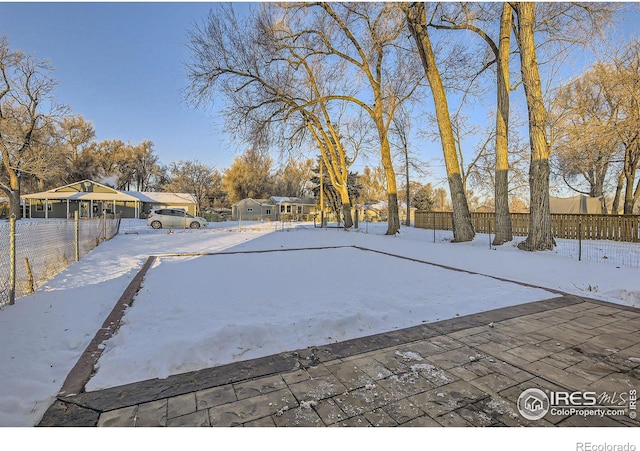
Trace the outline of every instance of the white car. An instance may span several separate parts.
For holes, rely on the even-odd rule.
[[[196,229],[209,226],[207,220],[201,217],[194,216],[188,213],[184,209],[170,208],[162,208],[164,209],[152,210],[150,213],[147,220],[148,225],[155,229],[168,228],[189,228]]]

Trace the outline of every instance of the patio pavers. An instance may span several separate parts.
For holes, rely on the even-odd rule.
[[[517,398],[527,388],[557,391],[623,392],[640,388],[640,310],[585,298],[566,295],[542,301],[452,319],[343,342],[299,350],[174,376],[69,396],[60,395],[43,417],[40,426],[193,427],[229,427],[404,426],[408,427],[513,426],[639,426],[637,419],[630,419],[628,405],[625,416],[548,415],[538,420],[527,420],[517,410]]]

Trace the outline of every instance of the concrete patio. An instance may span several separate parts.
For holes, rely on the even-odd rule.
[[[286,352],[263,358],[71,396],[59,396],[43,417],[40,426],[148,427],[153,426],[208,427],[377,426],[638,426],[633,403],[628,400],[640,386],[640,310],[571,295],[560,295],[552,299],[471,315],[314,348]],[[517,401],[524,390],[537,387],[546,393],[588,391],[609,397],[599,398],[598,405],[618,406],[620,410],[602,415],[552,414],[552,409],[541,419],[527,421],[518,410]]]

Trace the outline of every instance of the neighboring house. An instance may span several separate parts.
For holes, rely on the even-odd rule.
[[[562,198],[550,196],[549,200],[550,214],[603,214],[603,199],[599,198],[589,197],[585,195],[579,195],[567,198]]]
[[[316,204],[314,199],[305,199],[293,197],[285,197],[273,196],[268,199],[257,199],[247,198],[240,201],[232,206],[232,218],[237,219],[252,221],[268,220],[310,220],[316,211]]]
[[[195,214],[196,208],[195,198],[191,194],[181,193],[159,193],[120,191],[91,180],[84,180],[60,187],[38,193],[29,194],[21,196],[24,202],[24,212],[23,216],[33,218],[72,218],[77,210],[80,217],[87,218],[99,216],[104,213],[111,214],[118,214],[124,218],[144,218],[151,209],[168,207],[177,208],[183,208],[191,214]]]
[[[267,199],[257,199],[247,198],[238,202],[232,206],[232,218],[237,220],[239,219],[248,221],[273,220],[277,220],[276,206]]]
[[[316,213],[316,203],[314,199],[306,199],[294,197],[282,197],[272,196],[270,199],[277,207],[278,220],[309,220],[312,215]]]

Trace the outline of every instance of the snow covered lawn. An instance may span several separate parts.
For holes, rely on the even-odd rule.
[[[125,324],[106,345],[97,373],[86,387],[90,391],[156,377],[164,378],[170,375],[273,354],[279,352],[351,339],[490,309],[555,297],[550,292],[497,281],[488,277],[466,274],[353,248],[341,248],[267,253],[205,256],[192,258],[164,258],[148,272],[143,286],[125,317]]]
[[[553,293],[352,248],[334,249],[191,257],[163,257],[150,270],[118,334],[107,342],[98,372],[88,384],[90,390],[273,353],[352,338],[455,316],[553,297]],[[31,426],[37,424],[57,393],[66,376],[148,255],[228,251],[275,250],[354,245],[623,304],[640,306],[640,280],[635,269],[571,260],[550,252],[524,253],[509,243],[489,251],[487,235],[480,235],[471,243],[450,244],[450,233],[441,233],[433,244],[433,231],[409,228],[396,237],[384,237],[385,224],[369,224],[359,232],[308,227],[281,231],[279,224],[256,224],[214,223],[204,230],[152,231],[142,222],[125,223],[120,235],[99,247],[61,273],[31,296],[19,299],[15,305],[0,310],[0,378],[0,426]]]

